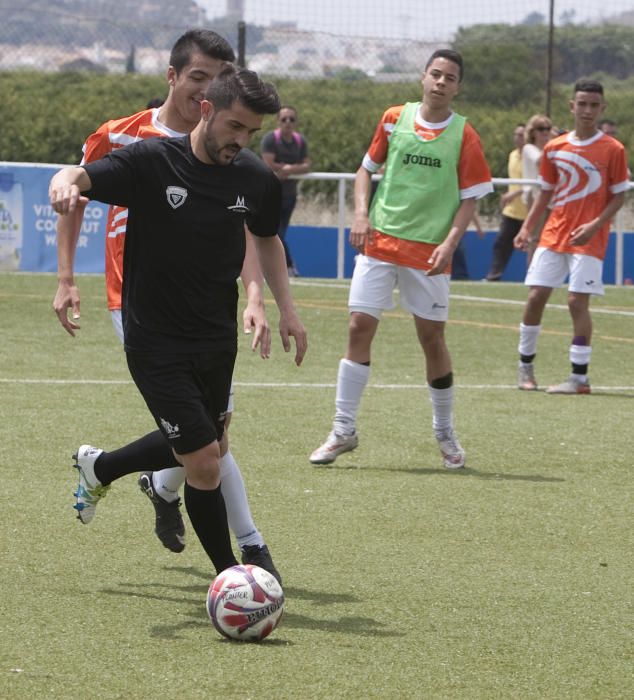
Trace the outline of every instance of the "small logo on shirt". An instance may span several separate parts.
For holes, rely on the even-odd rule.
[[[238,194],[235,205],[228,206],[227,209],[236,212],[241,213],[245,213],[249,212],[249,208],[246,205],[244,196],[239,196]]]
[[[446,305],[443,305],[436,302],[434,302],[431,308],[434,309],[443,309],[447,308]]]
[[[430,167],[438,168],[442,168],[442,163],[440,159],[422,155],[406,153],[404,158],[402,162],[406,165],[412,164]]]
[[[589,280],[585,281],[585,283],[587,286],[591,286],[595,285],[595,281],[593,280]]]
[[[180,429],[178,424],[173,425],[166,420],[162,418],[160,420],[164,430],[168,438],[168,439],[172,439],[180,437]]]
[[[183,205],[188,195],[188,193],[186,189],[176,186],[167,186],[166,191],[167,201],[174,210]]]

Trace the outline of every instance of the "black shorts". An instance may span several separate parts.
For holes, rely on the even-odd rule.
[[[177,454],[188,454],[222,438],[236,353],[235,349],[223,349],[194,354],[163,354],[126,352],[127,362],[133,379],[161,431]]]

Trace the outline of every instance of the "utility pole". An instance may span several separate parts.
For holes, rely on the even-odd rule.
[[[545,114],[550,117],[551,113],[553,67],[554,39],[554,4],[555,0],[549,0],[549,30],[548,39],[547,62],[546,89],[546,99]]]

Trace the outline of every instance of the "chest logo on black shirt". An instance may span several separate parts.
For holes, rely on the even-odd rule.
[[[166,191],[167,201],[173,209],[180,207],[185,201],[188,195],[188,193],[186,189],[176,186],[167,186]]]
[[[245,203],[245,199],[244,196],[239,196],[238,194],[235,205],[228,206],[227,209],[235,212],[242,213],[246,213],[250,211],[248,207]]]

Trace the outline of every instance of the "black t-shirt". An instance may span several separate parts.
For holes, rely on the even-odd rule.
[[[261,153],[273,153],[275,162],[290,164],[295,164],[303,161],[307,158],[308,152],[306,141],[303,136],[297,132],[293,132],[293,136],[290,141],[286,141],[280,136],[279,140],[276,137],[276,130],[268,133],[262,138],[261,145]],[[298,181],[294,179],[287,179],[282,182],[282,195],[285,197],[291,197],[296,195],[297,191]]]
[[[86,193],[92,199],[128,207],[124,264],[122,309],[126,351],[199,352],[220,346],[235,347],[237,338],[237,284],[245,254],[245,221],[254,236],[275,236],[279,225],[280,187],[278,178],[250,151],[241,151],[230,166],[210,165],[199,161],[192,152],[190,136],[141,141],[114,151],[100,160],[83,166],[91,179],[92,189]]]

